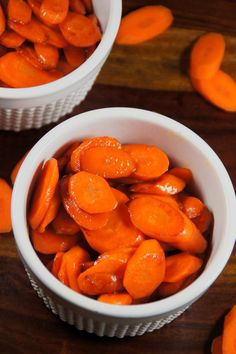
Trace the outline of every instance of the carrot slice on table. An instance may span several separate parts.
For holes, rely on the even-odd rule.
[[[198,198],[197,197],[184,195],[179,197],[182,208],[182,211],[191,219],[195,218],[200,215],[203,210],[204,206],[203,202]]]
[[[103,294],[98,297],[97,300],[101,302],[118,305],[130,305],[132,302],[132,297],[127,293],[116,293],[112,294]]]
[[[54,220],[56,216],[61,203],[59,188],[57,187],[54,193],[49,206],[44,217],[39,226],[37,230],[40,232],[44,232],[47,226]]]
[[[7,48],[16,48],[20,46],[24,43],[25,40],[26,39],[15,32],[10,30],[6,30],[0,37],[0,44]]]
[[[59,174],[57,161],[54,157],[45,162],[38,179],[34,191],[33,197],[28,215],[28,221],[32,229],[36,229],[42,221],[48,209],[58,184],[59,178]]]
[[[40,17],[46,21],[51,24],[58,24],[62,22],[63,22],[67,15],[69,7],[69,0],[43,0],[40,9]]]
[[[70,45],[64,48],[64,54],[68,63],[74,68],[76,68],[78,67],[85,62],[86,58],[85,52],[82,48],[76,47]]]
[[[167,30],[171,25],[173,21],[173,16],[170,10],[163,6],[157,6],[146,6],[138,9],[128,14],[122,18],[119,30],[116,39],[116,44],[132,45],[140,43],[151,39],[157,36]]]
[[[38,60],[42,65],[45,70],[55,69],[57,66],[59,59],[59,52],[57,48],[49,44],[35,43],[34,46],[35,51],[38,58]]]
[[[211,354],[223,354],[222,347],[222,336],[217,336],[219,337],[214,338],[211,345]],[[231,354],[233,353],[232,351]]]
[[[37,20],[33,18],[32,18],[30,22],[26,24],[21,24],[16,22],[10,21],[8,21],[8,25],[10,29],[11,29],[26,39],[34,43],[46,43],[47,41],[47,35],[42,24]]]
[[[35,51],[33,47],[24,44],[16,49],[17,53],[18,53],[33,66],[38,69],[43,70],[43,66],[40,62]]]
[[[121,143],[115,138],[107,136],[103,136],[101,137],[95,137],[86,139],[72,152],[71,157],[71,167],[74,172],[76,172],[80,170],[80,159],[82,152],[84,152],[88,149],[92,148],[93,147],[114,147],[120,149],[121,149]]]
[[[35,250],[40,253],[45,254],[53,254],[62,251],[66,251],[75,245],[78,241],[78,235],[73,235],[57,234],[50,228],[48,228],[42,233],[36,230],[32,230],[31,233],[31,239]]]
[[[70,0],[69,3],[70,9],[75,12],[79,14],[84,15],[86,14],[86,9],[84,4],[82,0]]]
[[[218,33],[211,32],[201,36],[196,42],[193,47],[191,52],[190,59],[190,76],[200,80],[207,79],[211,79],[216,73],[219,69],[221,65],[224,56],[225,48],[225,41],[223,36]]]
[[[3,82],[12,87],[15,88],[29,87],[46,84],[50,82],[54,81],[58,79],[62,76],[62,73],[57,71],[52,72],[48,72],[41,70],[37,68],[32,65],[20,54],[15,52],[9,52],[0,58],[0,78]]]
[[[203,209],[200,214],[200,215],[192,219],[193,224],[194,223],[201,233],[202,233],[206,232],[209,228],[213,220],[213,218],[212,214],[206,206],[205,205]]]
[[[2,6],[0,3],[0,36],[4,33],[6,26],[6,22],[5,17]]]
[[[28,3],[23,0],[9,0],[8,3],[8,16],[9,20],[23,24],[26,24],[30,22],[31,21],[32,11],[31,7],[28,4]]]
[[[72,45],[79,47],[87,47],[91,46],[95,44],[101,40],[101,32],[99,27],[95,24],[93,20],[83,15],[75,13],[69,12],[67,16],[63,22],[59,24],[60,29],[65,39]]]
[[[177,282],[187,278],[190,275],[196,272],[201,268],[203,261],[199,258],[186,252],[182,252],[175,255],[173,255],[166,257],[166,269],[165,276],[163,281],[166,282]]]
[[[80,159],[81,169],[82,170],[99,175],[105,178],[115,178],[126,177],[130,175],[135,169],[135,164],[129,154],[122,149],[117,148],[113,147],[102,147],[93,147],[83,152]]]
[[[222,350],[223,354],[234,354],[236,351],[236,338],[235,334],[236,324],[236,305],[234,305],[224,318],[224,323],[222,339]]]
[[[28,152],[24,154],[17,163],[14,167],[11,173],[11,176],[10,176],[12,184],[14,184],[18,173],[20,168],[28,153]]]
[[[236,112],[236,82],[231,76],[224,72],[220,70],[218,70],[213,77],[208,80],[200,80],[191,78],[193,86],[204,98],[214,105],[226,111],[231,112]]]
[[[11,201],[12,189],[4,179],[0,178],[0,233],[6,233],[10,232],[12,228],[11,221]]]
[[[157,240],[146,240],[142,242],[128,262],[125,270],[123,283],[125,288],[131,296],[132,298],[137,299],[145,297],[151,295],[154,291],[162,282],[164,278],[165,270],[165,255],[163,250],[159,244]]]
[[[151,196],[144,196],[132,200],[129,204],[129,211],[131,219],[134,225],[146,235],[147,235],[164,242],[171,242],[176,239],[177,235],[183,230],[184,226],[184,219],[180,211],[173,207],[169,204]]]
[[[132,177],[137,178],[142,180],[151,179],[157,178],[167,171],[169,166],[169,160],[166,154],[160,149],[155,146],[144,144],[128,144],[123,146],[123,150],[127,152],[132,158],[136,165],[136,170],[132,173]]]
[[[61,234],[65,234],[72,235],[78,233],[80,229],[79,225],[73,220],[65,210],[63,207],[61,207],[55,218],[52,223],[52,226],[56,233]]]
[[[68,189],[70,197],[74,200],[79,207],[89,213],[102,213],[111,211],[116,208],[118,203],[107,181],[103,178],[99,176],[83,171],[81,171],[71,176],[69,179]]]
[[[54,257],[51,269],[52,274],[56,277],[58,278],[58,273],[62,262],[62,258],[63,258],[65,252],[59,251],[61,252],[57,252]]]
[[[83,229],[83,233],[87,241],[92,248],[101,253],[108,251],[115,248],[121,247],[138,246],[143,240],[143,236],[141,232],[135,228],[131,222],[127,207],[126,205],[122,204],[110,213],[110,215],[107,224],[103,227],[95,231]]]
[[[120,204],[124,204],[128,202],[129,201],[129,197],[123,192],[116,188],[111,188],[112,191],[119,205]]]
[[[169,169],[169,173],[185,181],[186,183],[186,184],[190,182],[192,180],[193,176],[192,172],[189,168],[181,167],[176,167]]]
[[[68,190],[69,177],[66,177],[62,179],[61,184],[61,189],[62,201],[65,209],[75,222],[80,226],[89,230],[95,230],[100,228],[104,226],[108,222],[109,214],[110,213],[102,213],[92,214],[88,213],[81,209],[69,195]]]

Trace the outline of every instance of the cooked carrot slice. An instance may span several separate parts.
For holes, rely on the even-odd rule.
[[[40,62],[35,51],[33,47],[24,44],[16,49],[17,53],[18,53],[33,66],[38,69],[43,70],[43,66]]]
[[[222,336],[217,336],[219,337],[214,338],[211,345],[211,354],[223,354],[222,347]]]
[[[0,44],[7,48],[16,48],[20,46],[24,43],[25,40],[26,39],[15,32],[10,30],[6,30],[0,37]]]
[[[31,21],[32,11],[32,10],[28,4],[28,3],[23,0],[9,0],[8,3],[8,16],[9,20],[23,24],[26,24],[30,22]]]
[[[80,226],[89,230],[95,230],[100,228],[104,226],[108,222],[109,214],[110,213],[105,213],[91,214],[86,212],[80,208],[78,206],[73,199],[69,197],[68,188],[69,179],[70,178],[66,177],[62,179],[61,184],[61,192],[63,204],[65,209],[75,222]]]
[[[95,44],[101,40],[101,32],[98,26],[94,24],[93,20],[83,15],[75,13],[69,12],[66,18],[63,22],[59,24],[60,29],[65,39],[72,45],[79,47],[86,47],[91,46]]]
[[[145,234],[152,237],[164,242],[170,242],[176,239],[179,233],[183,230],[184,226],[184,220],[182,215],[180,211],[169,204],[151,196],[146,196],[133,199],[129,204],[129,211],[131,220],[135,226]]]
[[[44,232],[46,228],[55,218],[59,209],[61,202],[59,190],[59,188],[57,187],[54,193],[49,206],[44,217],[39,226],[37,230],[40,232]]]
[[[200,214],[200,215],[192,219],[193,224],[194,223],[201,233],[202,233],[206,232],[209,228],[213,220],[213,218],[212,214],[206,206],[205,205],[203,209]]]
[[[210,32],[199,37],[193,47],[191,51],[190,60],[190,76],[200,80],[205,79],[211,79],[216,73],[219,69],[221,65],[224,56],[225,48],[225,41],[222,35],[218,33]]]
[[[43,0],[40,9],[40,17],[48,22],[48,23],[53,24],[58,24],[62,22],[63,22],[67,15],[69,7],[69,0]]]
[[[29,63],[21,54],[14,52],[9,52],[0,58],[0,78],[3,82],[12,87],[16,88],[29,87],[46,84],[53,81],[59,79],[63,74],[57,71],[52,72],[48,72],[38,69]]]
[[[236,351],[236,338],[235,334],[236,322],[236,305],[234,305],[224,318],[224,323],[222,339],[222,350],[223,354],[234,354]]]
[[[166,172],[155,181],[154,182],[150,182],[135,184],[130,187],[131,192],[142,193],[150,194],[165,195],[174,195],[180,192],[184,189],[186,185],[185,181],[167,172]]]
[[[80,159],[82,152],[83,152],[93,147],[115,147],[119,149],[121,149],[121,144],[116,138],[105,136],[101,136],[103,137],[95,137],[86,139],[72,152],[71,157],[71,167],[74,172],[76,172],[80,170]]]
[[[11,180],[12,184],[14,184],[18,173],[20,168],[28,153],[27,151],[27,153],[23,155],[14,167],[11,173]]]
[[[57,160],[55,158],[51,158],[45,162],[38,179],[35,187],[28,215],[28,221],[32,229],[36,229],[39,226],[43,219],[51,202],[57,186],[58,185],[59,175]]]
[[[12,189],[4,179],[0,178],[0,216],[1,214],[0,221],[0,233],[6,233],[10,232],[12,228],[11,221],[11,201]]]
[[[132,297],[127,293],[116,293],[112,294],[103,294],[98,297],[97,300],[101,302],[118,305],[130,305],[132,302]]]
[[[151,295],[154,291],[162,282],[164,278],[165,270],[165,255],[163,250],[159,244],[157,240],[146,240],[142,242],[128,262],[125,270],[123,283],[125,288],[132,297],[132,298],[137,299],[145,297]]]
[[[49,44],[56,47],[57,48],[63,48],[67,46],[68,44],[68,43],[64,38],[62,35],[57,29],[48,27],[47,25],[42,24],[43,29],[46,34],[47,38],[47,44]]]
[[[175,282],[169,283],[163,281],[158,288],[158,295],[162,298],[164,298],[172,295],[176,293],[180,290],[181,290],[184,283],[184,279],[182,279],[180,280]]]
[[[55,69],[58,63],[59,59],[59,52],[57,48],[49,44],[35,43],[34,46],[35,51],[38,58],[38,61],[42,64],[43,68],[47,70],[51,69]]]
[[[173,21],[173,16],[170,10],[163,6],[157,6],[147,6],[143,7],[131,12],[122,18],[119,30],[116,39],[116,44],[132,45],[140,43],[151,39],[157,36],[167,30],[171,25]]]
[[[169,166],[169,160],[166,154],[161,150],[155,146],[144,144],[128,144],[123,146],[123,150],[127,152],[132,158],[136,165],[136,170],[132,173],[132,177],[143,180],[157,178],[167,171]]]
[[[58,162],[59,170],[62,171],[68,163],[70,160],[72,152],[78,147],[80,143],[79,142],[75,142],[68,146],[65,151],[57,158]]]
[[[33,18],[32,18],[30,22],[26,24],[21,24],[16,22],[10,21],[8,21],[8,25],[10,29],[11,29],[17,33],[21,36],[34,43],[46,43],[47,41],[47,35],[42,24],[37,20]]]
[[[32,230],[31,233],[31,239],[35,250],[40,253],[45,254],[53,254],[62,251],[66,251],[75,245],[78,241],[78,235],[74,235],[56,234],[52,229],[48,228],[44,231],[46,232],[41,233],[36,230]]]
[[[6,26],[6,22],[5,17],[2,6],[0,3],[0,36],[4,33]]]
[[[75,12],[79,14],[84,15],[86,14],[86,9],[84,4],[82,0],[70,0],[69,3],[70,9]]]
[[[83,171],[73,174],[69,179],[68,190],[70,197],[74,200],[78,207],[84,210],[89,213],[102,213],[111,211],[117,207],[117,201],[107,181],[103,178],[99,176]]]
[[[116,209],[111,212],[108,221],[106,225],[98,230],[93,231],[84,229],[82,230],[85,237],[90,246],[95,250],[100,253],[108,251],[114,248],[122,247],[137,246],[143,241],[143,236],[141,232],[134,227],[130,220],[128,210],[126,205],[120,204]]]
[[[193,176],[191,170],[189,168],[179,167],[176,167],[169,169],[169,173],[185,181],[186,183],[186,184],[192,180]]]
[[[111,188],[114,195],[119,205],[120,204],[124,204],[128,202],[129,201],[129,197],[123,192],[120,190],[116,188]]]
[[[198,198],[193,196],[185,195],[184,196],[180,196],[179,199],[182,206],[182,211],[191,219],[195,218],[200,215],[203,210],[204,206],[203,202]]]
[[[69,45],[70,46],[65,47],[64,49],[64,53],[67,61],[73,68],[77,68],[78,67],[85,62],[86,59],[85,52],[83,49],[84,48],[80,48]]]
[[[226,111],[232,112],[236,112],[236,82],[231,76],[224,72],[219,69],[212,78],[208,80],[199,80],[191,78],[194,88],[207,100],[214,105]]]
[[[89,149],[84,151],[81,155],[80,161],[82,170],[92,173],[97,174],[105,178],[116,178],[129,176],[135,169],[135,164],[129,154],[122,149],[120,149],[113,147],[102,147],[93,147]]]
[[[61,207],[55,218],[52,223],[52,226],[56,233],[61,234],[65,234],[72,235],[78,233],[80,229],[79,225],[73,220],[65,210],[63,207]]]
[[[177,254],[166,257],[166,267],[165,276],[163,281],[166,282],[177,282],[181,280],[185,279],[190,275],[196,272],[201,268],[203,261],[199,258],[186,252],[182,252]]]
[[[40,14],[40,10],[42,1],[40,0],[27,0],[29,5],[32,10],[32,11],[36,18],[40,20],[40,22],[42,22],[47,25],[50,26],[55,26],[51,24],[45,20],[46,19],[41,18]]]
[[[173,196],[169,195],[161,195],[149,194],[154,198],[156,198],[171,205],[173,207],[179,209],[179,205],[177,201]],[[144,193],[134,193],[130,196],[132,200],[133,199],[140,197],[145,197],[148,195]]]
[[[57,252],[54,257],[51,269],[52,274],[56,277],[58,278],[58,274],[62,261],[63,255],[64,257],[64,252],[60,251],[61,252]]]

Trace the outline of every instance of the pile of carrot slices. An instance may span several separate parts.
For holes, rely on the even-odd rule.
[[[100,26],[97,18],[93,11],[91,0],[7,0],[0,4],[0,86],[5,87],[19,88],[30,87],[45,84],[56,80],[69,73],[84,63],[89,56],[93,53],[102,36]]]
[[[45,161],[34,186],[27,216],[32,244],[35,250],[47,260],[47,267],[62,283],[76,291],[101,301],[116,304],[134,304],[152,301],[169,296],[182,289],[192,282],[202,270],[208,244],[207,238],[212,220],[212,214],[202,200],[190,192],[190,187],[193,177],[190,169],[182,167],[170,167],[170,161],[165,152],[156,146],[144,144],[122,144],[114,137],[103,136],[88,138],[81,142],[74,142],[61,153]],[[23,159],[14,169],[17,170]]]

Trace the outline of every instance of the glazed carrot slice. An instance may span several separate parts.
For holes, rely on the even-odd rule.
[[[209,228],[212,222],[213,222],[213,218],[212,214],[206,206],[205,205],[203,209],[200,214],[200,215],[192,219],[192,221],[196,226],[201,233],[205,233]]]
[[[10,30],[6,30],[0,37],[0,44],[7,48],[16,48],[20,46],[24,43],[25,40],[26,39],[15,32]]]
[[[154,182],[150,182],[135,184],[130,187],[131,192],[142,193],[150,194],[165,195],[174,195],[180,192],[185,188],[186,184],[184,180],[171,174],[168,172],[166,172],[155,181]]]
[[[110,213],[105,213],[91,214],[84,211],[80,208],[78,206],[73,199],[71,199],[68,192],[68,187],[69,179],[70,178],[66,177],[62,179],[61,184],[61,189],[62,201],[65,209],[75,222],[80,226],[89,230],[95,230],[100,228],[104,226],[108,222],[109,214]]]
[[[158,288],[158,295],[162,298],[164,298],[172,295],[176,293],[180,290],[181,290],[184,282],[184,279],[182,279],[180,280],[175,282],[169,283],[163,281]]]
[[[140,43],[151,39],[159,35],[168,29],[171,25],[173,21],[173,16],[170,10],[163,6],[157,6],[146,6],[138,9],[128,14],[122,18],[119,30],[116,39],[116,44],[132,45]]]
[[[223,354],[234,354],[236,351],[236,338],[235,334],[236,322],[236,305],[234,305],[224,318],[224,324],[222,338],[222,350]]]
[[[30,41],[34,43],[46,43],[47,41],[47,35],[42,24],[37,20],[33,18],[32,18],[30,22],[26,24],[21,24],[16,22],[10,21],[8,21],[8,25],[10,29],[11,29],[21,36]]]
[[[11,221],[11,201],[12,189],[4,179],[0,178],[0,216],[1,214],[0,221],[0,233],[6,233],[10,232],[12,228]]]
[[[46,228],[55,218],[59,209],[61,202],[59,190],[59,188],[57,187],[54,193],[49,206],[44,217],[39,226],[37,230],[40,232],[44,232]]]
[[[173,196],[167,195],[158,195],[153,194],[149,195],[151,196],[169,204],[173,207],[179,209],[179,205],[177,201]],[[148,195],[144,193],[134,193],[130,195],[131,199],[134,199],[140,197],[145,197]]]
[[[55,69],[57,66],[59,59],[59,52],[57,48],[49,44],[36,43],[35,42],[34,47],[38,60],[42,65],[45,70]]]
[[[132,298],[128,293],[124,293],[123,291],[123,293],[105,294],[100,295],[97,299],[98,301],[110,304],[119,305],[130,305],[132,302]]]
[[[57,48],[63,48],[67,46],[68,44],[68,43],[64,38],[61,33],[61,32],[54,28],[51,28],[46,25],[42,24],[42,27],[47,37],[47,44],[49,44],[56,47]]]
[[[57,252],[54,257],[51,269],[52,274],[56,277],[58,278],[58,273],[62,262],[62,258],[63,258],[65,252],[59,251],[61,252]]]
[[[60,209],[52,223],[52,226],[56,233],[61,234],[65,234],[72,235],[78,233],[80,229],[79,225],[70,217],[63,207]]]
[[[29,87],[46,84],[53,81],[59,79],[63,74],[57,71],[52,72],[48,72],[38,69],[29,63],[21,54],[14,52],[9,52],[0,58],[0,78],[3,82],[12,87],[16,88]]]
[[[137,299],[145,297],[151,295],[158,287],[162,282],[164,278],[165,270],[165,255],[163,250],[159,244],[157,240],[146,240],[142,242],[128,262],[125,270],[123,283],[125,288],[131,296],[132,298]]]
[[[211,345],[211,354],[223,354],[222,347],[222,336],[217,336],[219,337],[214,338]]]
[[[75,142],[71,144],[70,144],[62,154],[57,158],[58,162],[59,170],[62,171],[68,163],[70,160],[72,152],[81,144],[79,142]]]
[[[79,14],[84,15],[86,14],[86,9],[84,4],[82,0],[70,0],[69,3],[70,9],[75,12]]]
[[[68,63],[74,68],[76,68],[78,67],[85,62],[86,59],[85,52],[82,48],[80,48],[69,45],[70,46],[65,47],[64,50],[64,54]]]
[[[210,32],[199,37],[193,47],[191,51],[190,60],[190,76],[200,80],[205,79],[211,79],[216,73],[219,69],[221,65],[224,56],[225,48],[225,41],[223,36],[218,33]]]
[[[129,201],[129,197],[123,192],[116,188],[111,188],[114,195],[119,205],[120,204],[124,204],[128,202]]]
[[[11,176],[10,176],[12,184],[14,184],[18,173],[20,168],[28,153],[27,151],[27,153],[23,155],[14,167],[11,173]]]
[[[170,242],[176,239],[177,235],[183,230],[184,226],[184,219],[180,211],[169,204],[151,196],[146,196],[133,199],[129,204],[129,211],[131,219],[134,225],[146,235],[147,235],[164,242]]]
[[[127,152],[131,157],[135,163],[136,167],[135,173],[134,171],[131,176],[132,177],[143,180],[152,179],[157,178],[167,171],[169,166],[169,160],[166,154],[161,150],[155,146],[144,144],[128,144],[123,146],[123,150]]]
[[[2,6],[0,3],[0,36],[4,33],[6,26],[6,22],[5,17]]]
[[[40,62],[35,51],[33,47],[24,44],[16,49],[17,53],[19,53],[24,59],[28,61],[28,63],[38,69],[43,70],[43,66]]]
[[[42,2],[41,0],[27,0],[29,5],[32,10],[32,11],[35,16],[39,21],[44,23],[45,24],[50,27],[53,27],[57,25],[53,25],[46,21],[46,19],[45,19],[40,16],[40,10]]]
[[[200,199],[193,196],[187,196],[183,195],[185,196],[180,196],[180,199],[179,197],[182,207],[182,211],[191,219],[195,218],[200,215],[203,210],[204,206],[203,202]]]
[[[105,136],[101,136],[103,137],[95,137],[86,139],[72,152],[71,157],[71,167],[74,172],[76,172],[80,170],[80,159],[82,152],[84,152],[88,149],[92,148],[93,147],[114,147],[120,149],[121,149],[121,144],[116,138]]]
[[[204,98],[217,107],[229,112],[236,112],[236,82],[231,76],[224,72],[220,70],[218,70],[213,77],[207,80],[200,80],[191,78],[193,86]]]
[[[35,230],[39,226],[43,219],[47,211],[52,199],[59,181],[59,174],[57,160],[54,158],[50,158],[52,159],[47,160],[43,166],[35,187],[28,215],[28,221],[32,229]]]
[[[89,245],[95,250],[100,253],[102,253],[120,247],[138,246],[143,240],[143,236],[141,232],[133,226],[130,219],[128,211],[127,206],[121,203],[116,209],[111,212],[108,221],[106,225],[98,230],[93,231],[91,230],[82,229],[84,235]]]
[[[68,190],[70,197],[74,200],[78,207],[84,210],[89,213],[103,213],[111,211],[117,207],[117,201],[107,181],[103,178],[99,176],[83,171],[73,174],[69,179]]]
[[[101,40],[101,32],[98,26],[94,24],[93,20],[83,15],[78,14],[73,12],[69,12],[66,18],[63,22],[59,24],[60,29],[63,35],[67,42],[74,46],[79,47],[87,47],[91,46],[95,44]]]
[[[187,185],[193,178],[192,172],[189,168],[179,167],[175,167],[168,170],[169,173],[185,181]]]
[[[165,276],[163,281],[166,282],[177,282],[187,278],[190,275],[196,272],[201,268],[203,261],[199,258],[186,252],[182,252],[177,254],[166,257],[166,267]]]
[[[26,24],[30,22],[31,21],[32,11],[32,10],[28,4],[28,3],[23,0],[9,0],[8,3],[8,16],[9,20],[22,24]]]
[[[102,147],[92,147],[81,154],[80,162],[82,170],[99,175],[105,178],[117,178],[129,176],[135,169],[135,164],[129,154],[122,149],[117,148],[113,147]]]
[[[62,22],[63,22],[67,15],[69,7],[69,0],[43,0],[40,9],[40,17],[48,22],[48,23],[53,24],[58,24]]]
[[[46,232],[41,233],[36,230],[32,230],[31,233],[31,239],[35,250],[40,253],[45,254],[53,254],[62,251],[66,251],[75,245],[78,241],[78,235],[74,235],[56,234],[52,229],[48,228],[44,231]]]

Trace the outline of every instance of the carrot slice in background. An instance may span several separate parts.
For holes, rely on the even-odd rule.
[[[169,204],[151,196],[147,196],[145,197],[140,197],[132,200],[129,204],[129,211],[131,220],[134,225],[146,235],[150,236],[160,241],[167,242],[172,242],[184,228],[184,219],[181,213],[178,209],[174,208]]]
[[[132,302],[132,297],[127,293],[116,293],[112,294],[103,294],[98,297],[97,300],[101,302],[117,305],[130,305]]]
[[[225,41],[223,36],[218,33],[210,32],[199,37],[193,47],[191,51],[190,60],[190,76],[196,79],[202,80],[205,79],[211,79],[216,73],[219,69],[221,65],[224,56],[225,50]]]
[[[76,47],[70,45],[64,48],[64,54],[68,63],[74,68],[76,68],[83,64],[85,62],[86,58],[85,52],[82,48]]]
[[[93,231],[91,230],[82,229],[84,235],[87,241],[92,248],[98,252],[101,253],[108,251],[114,248],[122,247],[137,246],[143,241],[143,236],[141,232],[133,226],[131,222],[127,206],[122,204],[110,213],[108,221],[106,225],[98,230]]]
[[[51,271],[54,276],[58,278],[58,273],[62,262],[62,258],[63,258],[65,252],[61,251],[59,252],[57,252],[54,257],[53,260],[51,268]]]
[[[66,251],[75,245],[78,241],[78,235],[73,235],[57,234],[50,228],[48,228],[42,233],[36,230],[32,230],[31,233],[31,239],[35,250],[40,253],[45,254],[53,254],[62,251]]]
[[[142,180],[151,179],[157,178],[167,171],[169,166],[169,160],[166,154],[160,149],[155,146],[144,144],[128,144],[123,146],[123,150],[127,152],[132,158],[136,165],[136,170],[132,173],[131,177],[137,178]]]
[[[75,12],[79,14],[84,15],[86,14],[86,9],[84,4],[82,0],[70,0],[69,3],[70,9]]]
[[[30,22],[26,24],[22,24],[11,21],[8,21],[8,24],[9,28],[28,40],[34,43],[46,43],[47,41],[47,35],[42,24],[37,20],[33,18],[32,18]]]
[[[62,22],[63,22],[67,15],[69,7],[69,0],[43,0],[41,4],[40,11],[40,17],[48,22],[48,23],[53,24],[58,24]]]
[[[124,204],[128,202],[129,201],[129,197],[123,192],[116,188],[111,188],[112,191],[119,205],[120,204]]]
[[[0,44],[7,48],[16,48],[20,46],[24,43],[25,40],[26,39],[15,32],[10,30],[6,30],[0,37]]]
[[[175,255],[173,255],[166,257],[166,267],[165,276],[163,281],[166,282],[177,282],[182,280],[186,278],[190,275],[196,272],[201,268],[203,261],[199,258],[186,252],[182,252]]]
[[[0,3],[0,37],[3,34],[6,28],[6,22],[5,17],[2,6]]]
[[[199,198],[192,196],[186,195],[182,195],[184,196],[179,196],[179,200],[181,204],[182,208],[182,211],[191,219],[195,218],[200,215],[204,208],[204,204],[203,203]]]
[[[72,235],[77,233],[80,231],[80,227],[79,226],[69,215],[65,210],[63,207],[61,207],[55,218],[52,223],[52,226],[56,233],[61,234],[65,234]]]
[[[38,58],[38,60],[42,65],[45,70],[55,69],[57,66],[59,59],[59,52],[57,48],[49,44],[35,43],[34,46],[35,51]]]
[[[84,211],[80,208],[78,206],[73,199],[69,197],[68,188],[69,179],[70,178],[66,177],[62,179],[61,184],[61,189],[62,201],[65,209],[75,222],[80,226],[89,230],[96,230],[104,226],[108,222],[109,214],[110,213],[105,213],[91,214]]]
[[[116,208],[118,203],[107,181],[104,178],[84,171],[80,171],[73,175],[69,178],[68,190],[70,197],[74,200],[78,207],[84,210],[89,213],[102,213],[111,211]]]
[[[165,270],[165,255],[163,250],[159,244],[157,240],[146,240],[142,242],[128,262],[125,270],[123,283],[125,288],[131,296],[132,298],[137,299],[145,297],[151,295],[154,291],[162,282],[164,278]]]
[[[217,336],[219,337],[214,338],[211,345],[211,354],[223,354],[222,347],[222,336]]]
[[[117,148],[113,147],[99,147],[92,147],[84,151],[81,155],[80,161],[81,165],[81,169],[88,172],[99,175],[105,178],[117,178],[129,176],[135,169],[135,164],[129,154],[122,149]]]
[[[10,176],[12,184],[14,184],[18,173],[22,164],[24,161],[28,153],[28,150],[20,159],[16,164],[13,169]]]
[[[163,6],[157,6],[145,6],[136,10],[131,12],[122,18],[119,30],[116,39],[116,43],[126,45],[132,45],[136,44],[152,39],[167,30],[171,25],[173,21],[173,16],[170,10]]]
[[[0,233],[7,233],[11,231],[12,230],[11,217],[11,201],[12,189],[4,179],[0,178]]]
[[[194,223],[201,233],[202,233],[206,232],[209,228],[211,224],[213,221],[213,216],[212,214],[206,206],[205,205],[203,209],[200,214],[200,215],[192,219],[193,224]]]
[[[54,193],[49,206],[44,217],[39,226],[37,230],[40,232],[44,232],[47,226],[54,220],[56,216],[61,203],[59,188],[57,187]]]
[[[169,173],[185,181],[187,185],[193,178],[193,176],[192,172],[189,168],[181,167],[176,167],[169,169]]]
[[[100,28],[96,25],[93,20],[83,15],[78,14],[73,12],[69,12],[67,16],[63,22],[59,24],[60,29],[63,35],[67,42],[76,47],[87,47],[91,46],[95,44],[101,40],[101,32]]]
[[[32,11],[31,7],[28,4],[28,3],[23,0],[9,0],[8,3],[8,16],[9,20],[22,24],[26,24],[30,22],[31,21]]]
[[[231,309],[226,315],[224,319],[224,324],[222,338],[222,350],[223,354],[232,354],[236,353],[236,330],[235,332],[236,326],[236,305],[234,305]]]
[[[219,108],[229,112],[236,112],[236,82],[231,76],[224,72],[220,70],[218,70],[213,77],[207,80],[202,79],[200,80],[190,77],[194,88],[208,101]]]
[[[58,184],[59,178],[59,173],[57,161],[54,157],[45,162],[42,169],[37,181],[33,194],[30,209],[28,213],[28,221],[32,229],[36,229],[42,221],[48,209],[56,189]]]

